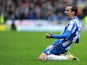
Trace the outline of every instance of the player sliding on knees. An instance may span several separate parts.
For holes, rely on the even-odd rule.
[[[43,51],[39,57],[39,60],[43,60],[41,61],[46,60],[79,60],[71,54],[65,54],[70,48],[74,43],[79,43],[80,35],[81,25],[79,20],[77,16],[78,9],[77,6],[73,5],[67,5],[65,9],[65,13],[68,23],[65,27],[64,31],[59,35],[49,34],[46,35],[46,38],[50,39],[48,38],[55,38],[56,40],[51,44]]]

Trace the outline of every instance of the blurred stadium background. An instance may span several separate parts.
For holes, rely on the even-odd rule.
[[[0,0],[0,29],[1,31],[10,30],[25,31],[60,31],[64,28],[64,24],[66,24],[66,19],[64,13],[64,9],[66,4],[67,5],[69,3],[71,3],[78,6],[78,15],[80,20],[81,20],[83,27],[83,29],[86,29],[87,27],[87,0]]]
[[[34,65],[68,65],[87,65],[87,54],[86,49],[87,43],[86,45],[87,39],[86,41],[87,33],[87,0],[0,0],[0,65]],[[41,62],[37,60],[38,58],[38,57],[44,48],[51,43],[54,39],[47,40],[45,37],[45,34],[48,32],[55,32],[53,33],[57,34],[63,30],[66,23],[67,23],[66,20],[64,13],[65,4],[66,6],[69,3],[71,3],[78,6],[78,16],[81,22],[82,26],[81,39],[80,44],[72,46],[72,49],[69,51],[78,57],[81,61],[79,62],[71,61],[61,61],[63,62],[53,61]]]

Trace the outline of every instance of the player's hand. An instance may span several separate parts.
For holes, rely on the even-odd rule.
[[[48,32],[46,35],[46,38],[50,38],[50,34]]]

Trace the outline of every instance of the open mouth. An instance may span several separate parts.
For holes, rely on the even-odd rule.
[[[65,16],[68,16],[66,13]]]

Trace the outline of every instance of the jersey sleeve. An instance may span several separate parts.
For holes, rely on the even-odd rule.
[[[60,35],[56,35],[50,34],[50,38],[62,39],[66,39],[66,41],[69,37],[71,33],[70,31],[66,30],[66,32],[65,33]]]

